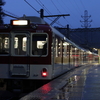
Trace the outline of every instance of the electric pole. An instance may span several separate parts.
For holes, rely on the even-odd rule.
[[[44,16],[44,10],[42,9],[40,9],[40,18],[44,19],[42,18],[47,17],[57,17],[53,20],[55,21],[52,21],[50,25],[53,25],[59,18],[63,16],[63,17],[66,16],[70,16],[70,14],[66,14],[56,15],[50,15]]]
[[[88,11],[86,9],[84,12],[84,16],[80,16],[85,20],[83,21],[79,21],[84,25],[81,25],[82,27],[87,28],[91,27],[91,24],[89,24],[93,21],[91,19],[89,22],[89,19],[91,16],[92,15],[88,16]]]

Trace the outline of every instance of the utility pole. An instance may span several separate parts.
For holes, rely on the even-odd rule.
[[[70,14],[66,14],[56,15],[52,15],[44,16],[44,10],[42,9],[40,9],[40,18],[44,19],[42,18],[47,17],[57,17],[53,20],[55,21],[52,21],[50,25],[52,25],[62,16],[70,16]]]
[[[91,24],[89,24],[93,21],[91,19],[89,22],[89,19],[91,16],[92,15],[88,16],[88,11],[86,9],[84,12],[84,16],[80,16],[85,20],[83,21],[79,21],[84,25],[81,25],[82,27],[87,28],[91,27]]]

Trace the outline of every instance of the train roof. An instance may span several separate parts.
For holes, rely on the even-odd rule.
[[[64,40],[75,47],[86,52],[88,52],[90,51],[86,49],[79,46],[67,38],[60,32],[56,29],[54,27],[50,26],[52,30],[54,33],[55,34],[59,36]]]
[[[31,23],[42,24],[47,24],[42,18],[35,16],[25,16],[18,18],[21,19],[30,20]]]

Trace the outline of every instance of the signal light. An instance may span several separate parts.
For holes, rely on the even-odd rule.
[[[45,77],[47,76],[47,70],[48,69],[44,68],[42,70],[42,76]]]

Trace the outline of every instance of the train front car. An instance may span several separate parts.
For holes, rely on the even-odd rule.
[[[52,71],[51,70],[51,38],[52,40],[51,36],[52,36],[50,27],[46,24],[32,24],[28,22],[26,22],[30,25],[27,25],[23,26],[19,25],[20,23],[22,24],[21,20],[18,20],[18,22],[15,20],[16,21],[12,21],[12,26],[13,28],[11,34],[12,38],[11,45],[11,51],[12,61],[10,67],[10,73],[11,77],[15,77],[23,79],[51,79],[51,75],[50,77]],[[16,23],[18,23],[19,24],[17,26]],[[23,19],[22,21],[24,21]]]
[[[39,24],[30,23],[30,21],[28,20],[11,20],[11,25],[1,26],[0,31],[0,77],[1,79],[5,79],[8,85],[9,84],[11,87],[12,82],[17,81],[21,83],[23,83],[20,81],[29,80],[47,80],[52,79],[52,68],[51,53],[52,37],[52,33],[51,29],[48,24],[47,24],[44,22],[38,22]],[[33,20],[37,20],[37,16],[36,19]]]

